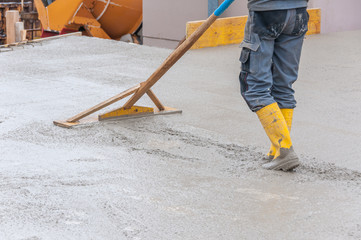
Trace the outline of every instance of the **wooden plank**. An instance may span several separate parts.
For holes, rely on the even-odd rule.
[[[157,107],[159,111],[160,111],[164,110],[164,106],[159,100],[150,88],[147,92],[147,94],[153,102]]]
[[[15,10],[10,10],[6,12],[6,34],[7,38],[6,40],[6,44],[11,44],[16,42],[16,32],[15,25],[17,21],[18,23],[20,18],[19,13],[19,11]]]
[[[138,91],[130,98],[124,106],[124,108],[129,108],[133,106],[160,78],[183,56],[193,45],[204,33],[214,22],[218,17],[213,14],[182,44],[178,48],[174,50],[171,54],[158,68],[148,79],[148,80],[142,84]]]
[[[198,49],[208,47],[214,47],[224,45],[234,44],[238,44],[242,42],[244,37],[244,31],[248,16],[239,16],[237,17],[231,17],[227,18],[217,19],[214,23],[194,45],[191,49]],[[309,9],[308,11],[310,16],[309,25],[309,30],[307,35],[315,34],[319,34],[321,29],[321,9]],[[206,21],[193,21],[187,23],[186,28],[186,35],[188,39],[191,35],[199,26]]]
[[[28,41],[26,40],[18,43],[14,43],[10,44],[0,45],[0,48],[6,48],[10,46],[16,46],[21,44],[34,43],[41,42],[45,41],[52,40],[65,37],[74,36],[82,36],[82,33],[80,32],[73,32],[75,33],[64,34],[51,37],[36,39]]]
[[[140,84],[138,84],[138,85],[123,92],[99,104],[95,105],[95,106],[76,115],[65,121],[69,122],[76,122],[85,117],[106,107],[128,96],[132,94],[137,91],[140,87]]]
[[[78,125],[84,125],[93,124],[99,122],[97,117],[88,117],[90,118],[81,119],[80,121],[76,122],[58,121],[53,121],[54,125],[65,128],[71,128]]]
[[[39,14],[36,12],[21,12],[20,15],[22,20],[38,20]]]
[[[73,33],[65,34],[49,37],[37,39],[35,39],[27,42],[31,43],[34,42],[34,43],[36,42],[40,42],[45,41],[52,40],[56,39],[61,38],[72,36],[82,36],[82,33],[80,32],[75,32]]]
[[[1,45],[0,44],[0,49],[3,48],[10,48],[14,46],[17,46],[27,44],[28,42],[26,39],[25,41],[16,43]]]
[[[154,110],[154,113],[150,114],[140,114],[123,116],[107,119],[103,119],[100,121],[111,121],[112,119],[117,120],[124,120],[136,118],[141,118],[145,117],[163,115],[178,114],[182,113],[182,110],[174,109],[176,108],[164,107],[166,108],[162,111]],[[65,121],[53,121],[54,125],[65,128],[72,128],[77,126],[86,125],[97,123],[100,122],[98,118],[89,117],[89,118],[82,119],[77,122],[72,122],[72,123]]]

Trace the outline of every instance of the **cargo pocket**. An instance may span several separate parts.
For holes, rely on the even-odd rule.
[[[243,71],[250,73],[256,73],[258,70],[259,61],[257,60],[258,54],[258,50],[260,45],[260,41],[258,37],[258,35],[256,39],[253,43],[247,41],[243,41],[240,46],[242,49],[239,61],[242,63],[242,71]]]
[[[252,50],[245,48],[243,48],[241,52],[241,54],[240,59],[239,59],[242,65],[242,71],[249,72],[250,72],[250,63],[249,59],[250,51]]]

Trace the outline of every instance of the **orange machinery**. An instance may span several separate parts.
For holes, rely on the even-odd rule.
[[[142,0],[35,0],[35,3],[43,29],[43,37],[78,31],[82,31],[84,35],[108,39],[120,39],[123,35],[135,33],[140,27],[142,22]]]

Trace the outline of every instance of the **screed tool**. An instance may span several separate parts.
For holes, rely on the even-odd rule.
[[[184,55],[203,34],[214,22],[235,0],[225,0],[207,20],[187,39],[178,47],[173,51],[170,55],[146,81],[139,84],[103,102],[64,121],[54,121],[54,124],[61,127],[69,128],[81,124],[86,124],[99,121],[116,118],[123,119],[138,117],[151,116],[163,114],[181,113],[181,110],[174,109],[163,105],[152,91],[151,88],[180,58]],[[128,96],[132,96],[122,107],[106,113],[98,115],[97,117],[87,118],[90,115]],[[147,94],[156,106],[156,109],[148,107],[138,106],[133,105],[145,94]]]

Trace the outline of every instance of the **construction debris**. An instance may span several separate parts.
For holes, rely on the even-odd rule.
[[[0,45],[6,44],[6,21],[5,17],[7,11],[11,11],[15,10],[21,13],[19,16],[21,20],[24,24],[24,30],[26,30],[26,38],[31,40],[37,37],[40,37],[41,30],[40,26],[40,22],[38,19],[38,15],[34,5],[33,0],[26,1],[16,0],[0,0]]]

